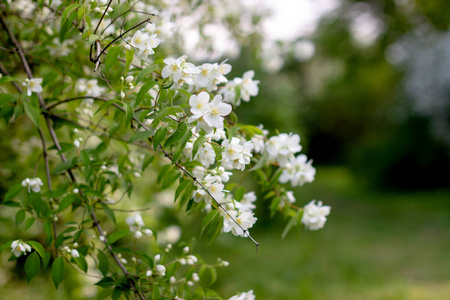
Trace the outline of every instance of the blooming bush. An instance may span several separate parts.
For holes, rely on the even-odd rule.
[[[323,227],[330,208],[313,202],[303,208],[296,205],[293,192],[286,190],[285,183],[295,187],[314,181],[315,169],[301,150],[300,137],[292,133],[269,136],[269,132],[261,127],[239,123],[235,111],[242,101],[247,102],[257,95],[259,82],[251,69],[240,78],[227,79],[232,67],[227,61],[196,64],[180,52],[184,46],[176,37],[183,33],[183,22],[203,16],[198,24],[200,33],[209,21],[217,22],[210,13],[216,1],[205,1],[195,6],[191,2],[161,1],[156,3],[103,1],[84,2],[23,0],[1,3],[2,40],[8,40],[1,62],[1,117],[11,126],[28,118],[41,140],[44,181],[34,175],[11,187],[3,200],[3,205],[15,210],[15,223],[23,232],[29,239],[9,241],[1,249],[11,248],[11,260],[28,255],[24,267],[29,281],[41,270],[48,270],[57,289],[69,265],[87,275],[98,277],[98,298],[129,296],[141,299],[169,299],[219,297],[217,293],[202,286],[200,280],[208,270],[215,274],[215,268],[229,265],[224,260],[210,265],[193,252],[193,244],[180,240],[182,227],[165,225],[156,204],[153,212],[145,209],[146,201],[136,200],[134,190],[145,188],[156,198],[166,189],[181,209],[202,217],[201,234],[212,241],[222,233],[248,238],[255,244],[260,245],[249,231],[258,220],[254,212],[258,197],[270,200],[271,214],[279,211],[289,219],[283,237],[294,225],[316,230]],[[258,193],[246,189],[237,178],[253,173],[260,187]],[[198,39],[195,49],[207,53],[210,39]],[[254,299],[253,291],[238,294],[230,299]],[[33,237],[25,234],[32,227],[44,229]],[[128,217],[117,216],[118,212],[129,213]]]

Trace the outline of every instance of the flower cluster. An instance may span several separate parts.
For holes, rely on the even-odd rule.
[[[249,102],[251,96],[255,96],[258,94],[259,90],[258,86],[259,82],[258,80],[252,80],[255,74],[253,70],[251,70],[244,73],[243,78],[238,77],[227,83],[223,89],[219,92],[224,95],[225,101],[232,103],[237,106],[241,105],[241,100],[245,102]],[[235,94],[238,89],[240,92],[239,94]]]
[[[137,213],[132,217],[128,217],[126,220],[127,224],[129,225],[130,231],[134,232],[134,236],[137,240],[143,236],[142,232],[147,235],[152,237],[153,233],[150,229],[145,229],[142,231],[141,228],[145,225],[143,221],[142,216],[138,213]]]
[[[15,240],[17,241],[13,241],[11,245],[11,252],[17,257],[19,257],[23,252],[25,256],[28,253],[26,252],[31,252],[31,246],[28,244],[20,240]]]
[[[194,85],[194,75],[199,74],[200,71],[194,64],[187,62],[187,57],[188,56],[184,55],[176,59],[172,58],[163,59],[166,66],[162,69],[161,74],[163,78],[167,78],[172,76],[174,81],[175,87],[181,87],[185,83],[190,85]]]
[[[197,121],[196,131],[202,129],[209,133],[215,128],[220,129],[224,127],[223,121],[223,117],[228,115],[232,111],[231,105],[227,104],[222,101],[222,96],[216,95],[210,103],[210,95],[206,92],[202,92],[197,95],[192,95],[189,100],[191,108],[190,110],[192,114],[189,118],[188,122],[191,123]]]
[[[157,34],[150,35],[150,36],[145,33],[143,33],[139,30],[137,31],[136,31],[131,40],[131,46],[137,49],[136,56],[139,60],[141,60],[145,59],[150,55],[155,53],[153,49],[157,47],[160,43],[160,41],[157,37],[156,38]]]
[[[252,211],[256,206],[252,203],[256,201],[256,196],[254,192],[251,192],[244,195],[241,202],[233,200],[230,194],[227,195],[221,203],[224,204],[225,210],[222,211],[223,218],[223,232],[232,232],[233,235],[245,237],[246,235],[246,231],[254,225],[257,220]]]
[[[310,230],[317,230],[323,228],[326,221],[326,216],[328,216],[330,212],[331,206],[322,206],[322,202],[320,200],[316,206],[315,201],[317,200],[313,200],[308,204],[304,207],[304,211],[303,216],[301,222]]]
[[[245,141],[244,139],[240,140],[239,138],[233,137],[231,140],[225,139],[222,143],[224,150],[222,154],[222,164],[225,168],[230,169],[235,168],[233,169],[243,170],[245,169],[245,165],[249,164],[252,156],[251,152],[253,148],[253,144],[252,141]]]
[[[230,65],[223,62],[219,64],[217,63],[212,64],[210,63],[205,63],[198,67],[200,73],[195,76],[195,84],[198,89],[205,88],[210,92],[217,90],[217,84],[228,82],[227,78],[224,75],[228,74],[231,70],[231,65]]]
[[[253,295],[253,290],[249,290],[251,291],[241,293],[241,294],[233,296],[234,297],[229,298],[229,300],[254,300],[256,299],[254,293]]]
[[[31,189],[34,192],[39,193],[41,189],[41,186],[43,186],[43,183],[41,179],[37,177],[33,178],[27,178],[24,180],[21,183],[23,187],[27,187],[29,193]]]

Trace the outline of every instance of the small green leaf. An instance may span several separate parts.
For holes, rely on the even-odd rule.
[[[167,133],[167,128],[165,127],[161,127],[155,134],[153,138],[153,146],[156,151],[159,145],[163,140],[166,137]]]
[[[154,131],[152,127],[150,127],[149,130],[143,131],[138,132],[132,136],[128,142],[128,143],[132,143],[136,141],[142,141],[146,140],[152,136],[153,136]]]
[[[86,273],[87,273],[88,269],[88,266],[85,258],[81,253],[80,256],[76,258],[74,258],[75,262],[80,269]]]
[[[176,143],[183,138],[186,133],[188,130],[188,128],[185,122],[179,122],[177,128],[175,131],[166,141],[164,145],[164,147],[168,147]]]
[[[35,249],[38,254],[43,258],[45,257],[45,253],[44,248],[39,242],[35,241],[27,241],[27,242],[31,247]]]
[[[190,181],[191,180],[185,179],[180,179],[182,180],[176,190],[174,200],[175,202],[182,193],[188,185]]]
[[[79,4],[72,4],[68,6],[67,6],[63,12],[61,20],[62,24],[63,23],[65,22],[69,14],[73,11],[78,7],[81,5]]]
[[[129,127],[128,126],[128,123],[129,125],[133,117],[134,112],[133,109],[129,103],[125,102],[124,101],[123,106],[125,110],[125,126]]]
[[[107,217],[112,220],[114,224],[116,224],[116,220],[115,215],[113,211],[108,205],[104,204],[102,204],[102,207]]]
[[[35,222],[35,218],[31,217],[27,219],[25,223],[24,231],[28,230],[34,223]]]
[[[157,285],[153,285],[152,298],[154,300],[159,300],[160,298],[160,293],[159,289]]]
[[[98,249],[99,269],[104,276],[106,276],[108,272],[109,268],[109,264],[108,259],[106,255],[103,251],[99,250]]]
[[[89,36],[89,45],[91,45],[96,41],[100,39],[100,36],[98,35],[93,34]]]
[[[16,213],[15,218],[15,226],[17,227],[24,221],[26,214],[25,210],[20,210]]]
[[[123,73],[127,74],[130,68],[132,61],[134,57],[134,50],[130,49],[132,50],[127,50],[126,53],[126,61],[125,72]]]
[[[72,194],[70,194],[63,198],[63,199],[60,203],[57,212],[60,212],[64,210],[70,206],[77,198],[77,196]]]
[[[181,140],[178,144],[176,149],[173,155],[172,160],[173,163],[177,162],[177,161],[184,149],[186,144],[192,136],[192,131],[188,130],[185,134]]]
[[[101,111],[110,106],[114,104],[120,104],[122,103],[118,100],[111,100],[107,101],[100,106],[94,114],[95,115],[100,111]]]
[[[37,274],[40,268],[40,260],[38,254],[35,252],[34,252],[30,254],[25,263],[25,267],[24,265],[26,275],[27,275],[28,282]]]
[[[138,105],[151,88],[157,84],[158,83],[154,81],[150,81],[146,83],[141,87],[141,88],[136,98],[136,105]]]
[[[40,112],[39,108],[35,107],[31,102],[25,100],[23,101],[25,112],[32,122],[39,128],[39,122]]]
[[[11,187],[6,194],[3,200],[3,203],[7,202],[11,200],[16,196],[23,190],[23,186],[20,184],[16,184]]]
[[[199,136],[194,143],[192,153],[192,158],[193,160],[198,151],[200,146],[204,144],[204,142],[208,139],[204,136]]]
[[[97,285],[103,288],[108,288],[113,287],[115,282],[114,282],[113,278],[109,277],[105,277],[98,282],[94,284]]]
[[[163,177],[162,182],[162,189],[165,189],[172,185],[179,177],[182,174],[176,169],[172,169]]]
[[[107,54],[106,53],[105,62],[105,72],[107,73],[110,69],[117,61],[119,55],[122,49],[121,46],[117,46],[113,47],[110,47]]]
[[[162,180],[171,167],[171,165],[169,164],[165,164],[167,165],[162,166],[159,172],[157,179],[157,183],[161,183]]]
[[[62,256],[57,257],[54,262],[51,270],[52,279],[55,285],[56,290],[57,289],[63,278],[65,270],[64,259]]]
[[[117,241],[118,240],[130,234],[130,231],[128,230],[119,230],[110,235],[107,239],[107,241],[106,245],[110,245]]]

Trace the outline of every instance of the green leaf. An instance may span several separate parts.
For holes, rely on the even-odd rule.
[[[159,172],[157,179],[157,183],[160,183],[167,172],[168,172],[171,167],[171,165],[169,164],[165,164],[167,165],[162,166]]]
[[[100,39],[100,36],[98,35],[93,34],[89,36],[89,45],[91,45],[95,42]]]
[[[113,278],[109,277],[105,277],[98,282],[94,284],[97,285],[103,288],[108,288],[113,287],[115,282],[114,282]]]
[[[159,122],[157,122],[158,120],[170,115],[175,115],[175,117],[177,113],[184,113],[184,110],[179,106],[171,106],[173,107],[168,107],[164,109],[159,111],[153,116],[154,120],[153,119],[152,127],[156,127],[157,126]]]
[[[158,83],[154,81],[150,81],[146,83],[141,87],[141,88],[136,98],[136,105],[138,105],[151,88],[157,84]]]
[[[109,264],[108,259],[106,255],[103,251],[99,250],[98,249],[99,269],[104,276],[106,276],[108,272],[109,268]]]
[[[202,228],[201,235],[210,240],[209,244],[210,243],[212,242],[220,235],[223,225],[223,218],[219,211],[217,210],[213,210],[206,216],[202,223]]]
[[[61,173],[66,170],[73,168],[76,164],[77,162],[77,158],[75,157],[74,159],[64,162],[63,162],[56,166],[54,170],[53,169],[53,174],[56,175]]]
[[[27,275],[28,282],[37,274],[40,268],[40,260],[38,254],[35,252],[34,252],[30,254],[25,263],[25,267],[24,265],[26,275]]]
[[[194,158],[198,151],[200,146],[204,144],[204,142],[208,139],[204,136],[199,136],[194,143],[192,153],[192,158],[190,159],[194,159]]]
[[[235,193],[234,194],[234,199],[238,201],[241,201],[245,193],[245,188],[241,186],[237,188]]]
[[[185,179],[180,179],[182,180],[176,190],[174,198],[174,200],[175,202],[182,193],[188,185],[190,181],[191,180]]]
[[[15,218],[15,226],[17,227],[24,221],[26,214],[25,210],[20,210],[16,213]]]
[[[166,141],[164,145],[164,147],[168,147],[176,143],[183,138],[186,133],[188,130],[188,128],[185,122],[179,122],[177,128],[175,131]]]
[[[20,184],[16,184],[11,187],[6,194],[3,200],[3,203],[7,202],[11,200],[16,196],[23,190],[23,186]]]
[[[31,247],[35,249],[38,254],[44,259],[45,255],[44,247],[38,242],[36,241],[27,241],[27,242]]]
[[[162,182],[162,189],[165,189],[172,185],[181,175],[180,171],[179,171],[176,169],[172,169],[163,177]]]
[[[80,256],[76,258],[74,258],[74,260],[77,265],[80,269],[86,273],[87,273],[88,269],[88,266],[85,258],[81,253]]]
[[[129,103],[125,102],[124,101],[123,106],[125,110],[125,117],[126,115],[125,122],[125,126],[128,127],[133,117],[134,112],[133,109]]]
[[[130,234],[130,231],[128,230],[119,230],[110,235],[107,239],[107,241],[106,245],[110,245],[114,243],[118,240]]]
[[[154,300],[159,300],[160,298],[160,293],[159,289],[157,285],[153,285],[152,298]]]
[[[192,136],[192,131],[188,130],[183,137],[177,147],[173,155],[172,160],[173,163],[177,162],[177,161],[184,149],[186,144]]]
[[[39,128],[39,124],[40,112],[39,108],[35,107],[31,102],[25,100],[23,101],[25,112],[32,122]]]
[[[53,239],[52,226],[50,222],[45,222],[44,225],[44,230],[46,234],[46,245],[49,246],[52,242]]]
[[[112,209],[107,205],[103,203],[102,206],[103,209],[107,217],[112,220],[114,224],[116,224],[116,220],[115,215]]]
[[[35,220],[35,218],[31,217],[27,219],[25,223],[24,231],[26,231],[34,224]]]
[[[153,138],[153,146],[156,151],[159,145],[163,140],[166,137],[167,133],[167,128],[165,127],[161,127],[155,134]]]
[[[214,267],[210,267],[209,269],[211,277],[210,285],[214,284],[215,280],[216,282],[217,276],[217,272],[215,268]]]
[[[106,73],[109,72],[110,68],[117,62],[118,57],[121,52],[121,46],[116,46],[114,47],[110,47],[107,54],[106,53],[105,62],[105,71]]]
[[[65,270],[64,259],[62,256],[57,257],[54,262],[51,270],[52,279],[55,285],[56,290],[57,289],[63,278]]]
[[[127,50],[126,53],[126,64],[124,74],[126,75],[128,72],[130,68],[132,61],[134,57],[134,50],[130,49],[132,50]]]
[[[77,196],[72,194],[70,194],[63,198],[63,199],[60,203],[57,212],[60,212],[64,210],[70,206],[77,198]]]
[[[118,100],[111,100],[107,101],[100,106],[94,114],[95,115],[100,111],[114,104],[121,104],[122,102]]]
[[[136,141],[141,141],[146,140],[152,136],[154,132],[153,128],[151,127],[150,126],[149,130],[143,131],[138,132],[132,136],[128,142],[128,143],[132,143]]]
[[[67,6],[65,10],[64,9],[62,16],[61,21],[63,24],[66,20],[69,14],[81,5],[79,4],[74,4]]]

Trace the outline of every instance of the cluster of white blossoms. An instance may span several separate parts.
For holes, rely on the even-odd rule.
[[[17,241],[13,241],[11,245],[11,252],[17,257],[19,257],[23,252],[25,256],[28,253],[26,252],[31,252],[31,246],[28,244],[20,240],[15,240]]]
[[[89,80],[87,79],[82,78],[77,80],[77,88],[80,93],[85,93],[86,96],[96,97],[100,97],[106,90],[106,88],[98,85],[98,80],[96,79],[91,79]]]
[[[67,246],[64,246],[60,249],[67,252],[68,253],[74,258],[80,257],[79,252],[75,249],[71,249]],[[75,243],[74,244],[75,247],[79,244]]]
[[[290,157],[288,163],[284,167],[281,175],[279,179],[280,183],[286,183],[290,180],[291,186],[301,186],[305,183],[309,183],[314,181],[316,170],[312,165],[312,160],[308,160],[306,155],[301,154],[296,157],[292,156]]]
[[[136,57],[140,60],[146,59],[148,56],[155,53],[153,49],[157,47],[160,43],[160,41],[157,37],[157,34],[149,35],[138,30],[139,31],[136,31],[132,38],[130,43],[132,47],[133,47],[137,50],[136,55]]]
[[[41,189],[41,186],[43,186],[43,183],[41,179],[37,177],[33,178],[27,178],[23,180],[21,184],[22,184],[23,187],[27,187],[29,193],[31,189],[34,192],[39,193]]]
[[[174,83],[175,88],[181,87],[185,83],[190,85],[194,85],[194,76],[200,73],[200,71],[194,64],[187,62],[187,57],[188,56],[184,55],[176,59],[172,58],[167,58],[162,61],[167,65],[161,71],[162,78],[167,78],[172,76]]]
[[[142,230],[142,227],[145,225],[143,220],[140,214],[136,213],[133,217],[129,217],[125,220],[129,226],[130,231],[134,232],[134,236],[137,240],[143,236],[142,231],[143,233],[149,236],[153,236],[153,232],[149,229],[146,229]]]
[[[282,167],[283,167],[288,163],[290,158],[297,152],[301,151],[302,147],[300,144],[300,139],[299,135],[290,133],[291,134],[282,133],[277,136],[273,136],[268,140],[266,145],[266,149],[269,155],[269,160],[273,161],[277,163]]]
[[[223,83],[228,82],[227,78],[224,75],[228,74],[231,70],[231,65],[225,63],[225,61],[219,64],[217,63],[212,64],[210,63],[205,63],[198,67],[201,72],[194,77],[194,82],[198,89],[202,88],[206,88],[209,92],[217,90],[217,85]]]
[[[254,216],[253,209],[257,207],[252,203],[256,201],[256,196],[254,192],[245,193],[241,202],[233,200],[231,194],[227,194],[225,198],[220,203],[225,205],[223,205],[224,210],[221,211],[223,218],[223,225],[222,232],[232,232],[233,235],[244,237],[246,236],[246,231],[254,225],[257,220]]]
[[[231,105],[223,102],[221,95],[216,95],[210,103],[210,95],[206,92],[202,92],[197,95],[192,95],[189,100],[189,103],[191,107],[190,110],[192,114],[187,121],[190,123],[197,121],[196,131],[198,132],[201,129],[208,133],[214,130],[214,128],[221,129],[224,127],[223,121],[223,117],[228,115],[232,109]]]
[[[233,104],[238,107],[241,103],[241,100],[245,102],[249,102],[251,96],[255,96],[258,94],[259,90],[258,86],[259,82],[258,80],[252,80],[255,74],[253,70],[251,70],[244,73],[243,78],[236,77],[231,81],[226,84],[224,88],[219,91],[224,95],[225,101]],[[240,93],[237,96],[236,92],[239,88]]]
[[[234,136],[231,140],[225,139],[222,143],[222,147],[225,149],[222,153],[222,165],[227,169],[233,169],[244,170],[246,165],[250,163],[250,160],[252,156],[251,150],[252,151],[254,146],[252,141],[247,141],[244,139],[240,139]]]
[[[43,89],[42,87],[42,83],[43,79],[41,78],[37,78],[29,79],[27,78],[21,85],[27,88],[27,95],[30,96],[31,96],[32,92],[39,93],[41,93]]]
[[[317,200],[312,200],[309,204],[305,205],[304,210],[303,216],[301,222],[310,230],[317,230],[323,228],[326,221],[326,216],[328,216],[330,212],[331,206],[322,206],[322,202],[320,200],[316,206],[315,201]]]
[[[253,290],[250,290],[250,291],[242,293],[238,295],[232,296],[234,297],[229,298],[229,300],[255,300],[256,298],[254,294],[253,295]]]

